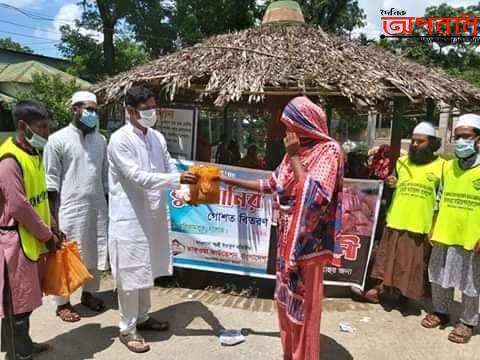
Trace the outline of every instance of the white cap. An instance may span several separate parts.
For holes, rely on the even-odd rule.
[[[97,99],[95,94],[91,92],[85,91],[79,91],[75,93],[74,93],[70,101],[70,105],[72,106],[78,103],[82,102],[91,101],[97,103]]]
[[[414,134],[430,136],[436,137],[436,132],[434,127],[431,123],[427,122],[420,122],[415,128],[413,131],[413,135]]]
[[[455,126],[455,129],[461,127],[469,127],[473,128],[478,129],[480,130],[480,116],[475,114],[464,114],[459,117],[457,122]]]

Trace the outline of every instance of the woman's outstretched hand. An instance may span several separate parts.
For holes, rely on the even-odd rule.
[[[300,141],[296,133],[288,131],[287,132],[284,141],[285,149],[289,157],[293,157],[298,156],[300,149]]]

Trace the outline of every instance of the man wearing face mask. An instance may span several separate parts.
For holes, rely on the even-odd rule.
[[[465,343],[469,341],[475,328],[479,323],[480,269],[480,159],[479,151],[480,131],[480,115],[467,114],[459,117],[454,131],[456,159],[445,164],[443,175],[442,194],[439,207],[439,212],[432,236],[433,247],[429,265],[429,278],[432,285],[432,297],[434,313],[426,316],[422,322],[423,326],[429,328],[441,327],[448,324],[451,316],[455,290],[462,293],[460,319],[454,330],[449,333],[448,340],[457,343]]]
[[[68,126],[50,136],[44,152],[44,160],[47,176],[47,184],[53,213],[57,219],[59,227],[65,234],[68,241],[78,242],[83,261],[95,279],[84,285],[80,303],[96,312],[101,312],[104,308],[103,302],[93,295],[99,289],[100,275],[99,271],[107,269],[107,208],[106,195],[108,191],[106,148],[107,144],[105,137],[96,130],[98,121],[96,96],[91,92],[81,91],[73,95],[70,103],[73,114],[73,120]],[[75,322],[80,320],[80,316],[71,304],[69,297],[54,297],[57,307],[56,314],[65,322]]]
[[[425,256],[428,244],[428,236],[431,230],[437,193],[441,179],[444,161],[434,154],[439,150],[441,143],[440,139],[436,137],[434,126],[427,122],[422,122],[416,126],[413,132],[408,156],[400,157],[396,162],[395,175],[386,179],[386,185],[395,188],[390,206],[387,213],[386,226],[377,251],[371,277],[378,281],[377,285],[365,294],[365,298],[371,302],[378,303],[385,287],[396,289],[400,292],[400,303],[407,299],[421,301],[424,285]]]
[[[16,104],[13,110],[13,116],[16,126],[16,137],[6,140],[0,147],[0,315],[2,319],[1,340],[1,351],[6,353],[6,360],[32,359],[34,355],[49,350],[48,344],[33,343],[29,333],[31,312],[42,304],[42,293],[39,278],[38,262],[43,254],[61,247],[61,241],[53,232],[44,170],[40,154],[45,144],[49,131],[49,116],[44,104],[33,101],[21,101]]]
[[[137,353],[149,351],[149,346],[136,330],[166,331],[170,328],[168,322],[157,320],[147,314],[150,308],[150,293],[155,278],[172,274],[172,260],[167,221],[167,190],[179,188],[180,184],[192,184],[196,182],[196,176],[187,173],[181,174],[175,172],[175,166],[171,160],[164,137],[159,131],[152,129],[156,122],[156,102],[153,93],[144,87],[130,87],[125,96],[126,114],[126,124],[112,135],[108,148],[109,174],[109,243],[111,267],[117,289],[120,314],[120,340],[130,350]]]

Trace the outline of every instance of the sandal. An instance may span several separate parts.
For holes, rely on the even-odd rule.
[[[363,299],[367,301],[368,302],[375,304],[379,304],[380,302],[380,298],[383,293],[384,292],[382,287],[378,286],[376,286],[367,291],[363,294]]]
[[[93,311],[99,313],[105,310],[105,306],[103,301],[95,297],[90,293],[86,292],[83,292],[82,295],[81,300],[81,304]]]
[[[133,333],[131,334],[122,335],[121,333],[119,338],[121,342],[122,343],[131,351],[135,353],[144,353],[149,351],[150,350],[150,346],[148,345],[143,337],[137,333]],[[137,345],[132,345],[132,343],[134,343]]]
[[[65,322],[69,322],[71,323],[76,322],[81,320],[81,318],[77,311],[76,311],[70,303],[66,303],[68,304],[62,305],[57,307],[56,314],[59,317]]]
[[[451,331],[448,337],[448,340],[454,343],[460,344],[464,344],[468,343],[473,335],[473,328],[469,326],[462,323],[460,323],[456,325],[455,329]]]
[[[167,331],[170,329],[170,325],[168,322],[164,321],[159,321],[151,317],[148,320],[142,323],[137,325],[137,329],[140,330],[161,331]]]
[[[429,314],[425,316],[421,323],[422,326],[428,329],[431,329],[439,327],[443,328],[444,327],[449,323],[449,316],[446,314],[435,313],[433,314]]]

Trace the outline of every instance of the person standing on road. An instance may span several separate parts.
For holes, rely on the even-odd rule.
[[[432,237],[433,247],[429,265],[429,277],[432,287],[432,297],[434,313],[426,316],[421,324],[428,329],[443,326],[449,323],[454,299],[455,290],[461,291],[462,295],[460,319],[454,330],[449,333],[448,340],[457,343],[467,343],[472,336],[475,328],[479,323],[480,267],[480,147],[480,116],[475,114],[467,114],[459,117],[454,131],[456,159],[447,162],[444,167],[439,211]]]
[[[326,116],[323,110],[305,97],[297,97],[290,102],[283,111],[281,122],[287,127],[287,133],[284,141],[287,154],[279,166],[267,181],[246,181],[225,177],[220,178],[224,183],[238,187],[277,194],[275,198],[280,210],[276,215],[278,226],[278,237],[276,297],[284,359],[293,360],[318,360],[320,352],[320,325],[323,294],[323,276],[324,266],[332,262],[335,249],[339,250],[336,242],[337,236],[341,228],[341,208],[343,185],[343,150],[340,144],[328,135]]]
[[[51,208],[54,215],[62,232],[66,234],[67,241],[74,241],[78,243],[83,261],[94,279],[84,285],[80,303],[96,312],[104,311],[104,302],[93,295],[99,290],[101,271],[107,270],[107,168],[106,149],[107,143],[105,137],[96,131],[98,121],[96,96],[91,92],[81,91],[74,94],[70,102],[73,115],[73,120],[68,126],[51,135],[45,148],[44,155],[44,160],[47,176],[47,183]],[[80,316],[71,304],[69,297],[54,297],[57,307],[56,314],[65,322],[75,322],[80,320]]]
[[[33,310],[41,306],[42,296],[38,263],[42,255],[61,247],[61,241],[51,218],[44,168],[42,164],[41,153],[49,133],[49,114],[44,104],[33,101],[20,101],[14,107],[13,116],[16,126],[16,133],[14,138],[7,139],[0,147],[0,315],[2,319],[1,328],[1,351],[6,353],[6,360],[32,359],[34,355],[50,350],[49,344],[33,342],[30,336],[30,318]]]
[[[441,140],[436,135],[434,126],[427,122],[422,122],[416,126],[413,132],[408,156],[402,156],[397,161],[394,175],[386,179],[387,186],[395,189],[392,201],[387,213],[386,226],[377,251],[371,277],[378,280],[378,284],[364,295],[369,302],[378,303],[385,287],[393,288],[400,292],[401,300],[411,299],[418,301],[422,298],[424,286],[425,260],[428,252],[428,237],[431,231],[437,194],[441,179],[444,160],[435,155],[441,145]]]
[[[125,100],[127,123],[112,135],[108,148],[109,174],[109,240],[111,268],[118,292],[118,298],[120,313],[120,340],[131,352],[140,353],[149,351],[150,347],[136,330],[168,331],[169,322],[156,320],[149,315],[151,291],[155,278],[172,274],[172,262],[171,247],[168,232],[166,194],[165,190],[180,188],[180,184],[195,184],[197,176],[188,173],[178,174],[169,154],[164,136],[158,131],[152,128],[156,123],[156,101],[152,92],[144,87],[130,87],[127,92]]]

